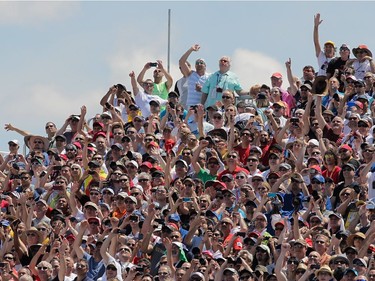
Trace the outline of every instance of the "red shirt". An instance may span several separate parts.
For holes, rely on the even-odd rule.
[[[240,158],[240,160],[243,164],[245,167],[247,164],[247,158],[248,158],[250,154],[250,150],[251,146],[250,144],[245,148],[243,148],[241,144],[240,144],[233,148],[233,149],[238,152],[238,154]]]
[[[217,178],[219,180],[221,180],[221,177],[226,174],[232,174],[233,176],[240,172],[245,172],[247,176],[248,174],[249,176],[249,172],[248,170],[237,165],[235,169],[231,172],[230,173],[229,169],[226,169],[219,174]]]
[[[333,170],[329,172],[328,169],[324,170],[322,173],[323,176],[326,177],[332,178],[335,184],[338,184],[339,180],[339,176],[341,169],[339,166],[335,166]]]

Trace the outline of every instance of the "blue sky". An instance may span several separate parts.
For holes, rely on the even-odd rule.
[[[205,59],[210,73],[217,70],[219,58],[224,55],[232,56],[232,70],[237,73],[245,90],[257,83],[269,83],[270,74],[277,71],[285,74],[285,61],[291,56],[294,75],[300,76],[303,65],[317,65],[312,39],[314,13],[320,12],[323,22],[320,27],[321,44],[330,39],[339,46],[344,42],[355,48],[360,44],[367,44],[371,51],[375,51],[375,38],[372,31],[375,2],[202,2],[136,2],[0,2],[0,35],[2,39],[1,50],[0,87],[1,119],[3,124],[8,123],[36,134],[44,134],[44,126],[47,121],[54,121],[59,127],[70,114],[78,114],[81,106],[86,105],[90,117],[101,110],[98,102],[112,84],[123,83],[130,89],[129,73],[132,69],[138,74],[146,62],[160,59],[167,65],[167,11],[171,8],[171,72],[175,80],[179,79],[178,59],[194,43],[201,44],[201,50],[191,55],[191,61],[201,57]],[[11,139],[23,139],[18,134],[2,129],[0,133],[0,150],[7,150],[7,142]]]

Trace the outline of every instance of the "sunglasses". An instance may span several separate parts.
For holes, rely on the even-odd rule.
[[[237,157],[237,155],[228,155],[228,158],[236,159]]]
[[[231,97],[229,96],[222,96],[222,99],[231,99]]]

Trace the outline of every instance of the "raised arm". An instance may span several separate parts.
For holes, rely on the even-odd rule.
[[[312,94],[308,89],[307,94],[307,101],[305,109],[303,116],[303,121],[305,126],[303,127],[303,131],[304,135],[308,135],[308,134],[310,130],[310,118],[311,108],[313,100],[313,98]]]
[[[160,69],[164,75],[167,81],[166,82],[166,87],[168,91],[169,91],[173,84],[173,79],[169,72],[165,69],[161,60],[157,60],[158,65],[158,69]]]
[[[115,85],[113,86],[111,86],[107,92],[100,101],[100,105],[104,107],[106,102],[108,102],[108,99],[113,96],[114,96],[115,92],[116,94],[117,89]]]
[[[320,20],[320,13],[317,13],[314,17],[314,25],[313,38],[315,50],[316,57],[318,57],[321,52],[321,49],[319,39],[319,26],[322,22],[322,20]]]
[[[179,61],[179,66],[184,76],[184,77],[188,77],[191,73],[192,71],[191,69],[186,62],[188,58],[193,51],[197,52],[200,48],[201,47],[197,44],[195,44],[186,51],[182,56]]]
[[[84,251],[81,246],[82,242],[82,238],[88,226],[88,222],[85,220],[83,221],[81,221],[80,230],[77,237],[73,244],[73,247],[72,247],[75,251],[78,258],[78,259],[82,259],[84,256]]]
[[[83,105],[80,109],[80,119],[77,126],[77,132],[82,131],[84,125],[86,121],[85,118],[87,113],[87,109],[85,105]]]
[[[322,96],[316,96],[316,105],[315,112],[317,120],[318,120],[319,126],[323,131],[324,129],[327,124],[322,114]]]
[[[109,253],[109,247],[111,242],[115,237],[118,234],[116,233],[118,229],[116,228],[114,228],[109,234],[107,238],[108,239],[105,239],[101,247],[100,251],[104,264],[107,265],[111,256]]]
[[[297,85],[293,77],[291,66],[291,59],[290,57],[286,63],[285,62],[287,73],[287,77],[290,87],[290,93],[293,97],[297,93],[298,89]]]
[[[134,95],[135,97],[138,94],[139,90],[136,79],[135,80],[135,75],[134,71],[133,71],[129,73],[129,77],[131,78],[131,83]],[[144,85],[142,84],[144,83],[140,84],[140,85]]]
[[[142,85],[144,82],[144,76],[147,70],[149,70],[151,67],[149,62],[145,64],[145,65],[139,74],[136,81],[138,82],[138,84]]]
[[[191,162],[193,168],[196,174],[198,174],[200,171],[201,167],[198,161],[199,157],[200,154],[203,148],[207,147],[209,143],[208,141],[203,139],[199,142],[199,146],[195,150],[193,154],[193,156]]]
[[[275,273],[278,281],[287,281],[287,279],[285,275],[282,270],[283,268],[284,259],[287,254],[289,251],[290,247],[291,247],[289,243],[282,243],[281,250],[280,254],[276,262],[275,267]]]
[[[14,131],[23,136],[26,136],[32,134],[28,132],[21,129],[17,128],[13,126],[11,125],[13,124],[8,123],[7,125],[6,123],[4,127],[6,131]]]

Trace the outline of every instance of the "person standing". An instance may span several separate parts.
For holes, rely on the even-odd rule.
[[[219,61],[219,70],[214,73],[209,77],[205,83],[202,88],[201,104],[206,108],[213,105],[218,101],[222,101],[222,95],[224,90],[228,90],[234,91],[238,94],[243,95],[248,94],[243,90],[238,78],[236,74],[230,71],[231,65],[231,59],[227,56],[222,56]]]
[[[200,58],[196,60],[195,65],[195,71],[191,69],[191,67],[187,60],[191,53],[199,51],[201,45],[195,44],[186,51],[182,56],[179,61],[179,65],[182,73],[187,79],[187,86],[188,88],[187,93],[187,97],[181,97],[181,101],[186,100],[184,106],[189,107],[200,103],[202,94],[202,87],[205,83],[209,76],[206,72],[206,62]]]

